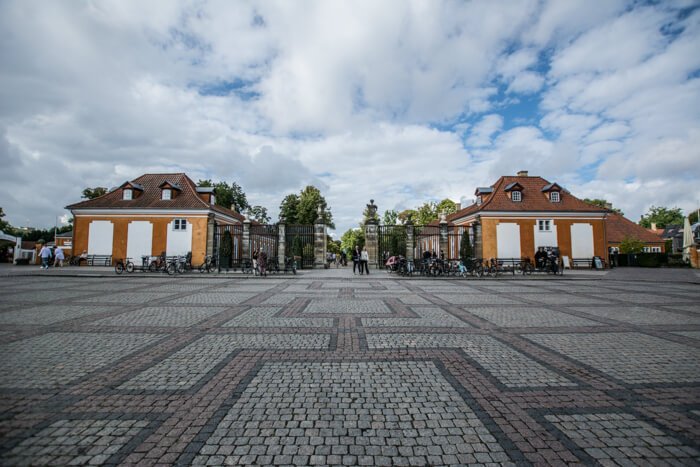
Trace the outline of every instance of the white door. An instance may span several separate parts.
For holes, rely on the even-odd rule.
[[[497,226],[497,252],[498,258],[520,258],[521,254],[520,245],[520,239],[519,224],[515,223],[499,223]]]
[[[172,220],[168,225],[167,234],[166,252],[167,256],[183,256],[192,250],[192,226],[188,220],[182,219]],[[183,226],[183,220],[184,220],[184,229]]]
[[[572,258],[592,258],[594,255],[594,246],[592,225],[587,223],[576,223],[571,225]]]
[[[127,256],[136,264],[140,265],[141,263],[142,256],[152,256],[152,238],[153,226],[150,221],[131,221],[128,226],[127,251]]]
[[[88,254],[93,255],[112,255],[113,239],[113,235],[114,227],[111,221],[92,221],[89,226],[88,249]]]

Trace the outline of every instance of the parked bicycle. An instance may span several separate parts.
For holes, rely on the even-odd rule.
[[[126,258],[124,259],[118,259],[115,265],[115,270],[116,274],[121,274],[125,271],[128,273],[132,273],[134,270],[134,264],[131,260],[131,258]]]
[[[206,272],[209,273],[215,270],[216,270],[216,262],[215,258],[208,254],[205,258],[204,262],[198,267],[199,272],[202,273]]]

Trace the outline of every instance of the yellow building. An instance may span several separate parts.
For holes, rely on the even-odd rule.
[[[235,211],[215,205],[215,189],[198,187],[185,173],[170,174],[145,174],[114,189],[102,196],[66,206],[74,215],[73,244],[73,254],[79,255],[85,250],[88,255],[111,256],[112,262],[117,259],[129,257],[138,265],[143,256],[156,256],[164,252],[169,256],[184,255],[191,251],[193,264],[202,263],[206,255],[211,253],[215,225],[242,224],[243,216]]]
[[[582,201],[556,183],[552,183],[538,176],[529,176],[525,170],[514,176],[501,176],[491,187],[477,187],[475,203],[447,217],[447,221],[454,226],[468,226],[475,234],[476,255],[485,258],[533,258],[538,247],[558,247],[562,258],[577,259],[590,259],[595,255],[607,260],[605,224],[609,210]]]

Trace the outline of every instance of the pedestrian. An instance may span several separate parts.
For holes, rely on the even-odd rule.
[[[54,267],[63,267],[63,262],[65,258],[62,248],[58,247],[56,247],[55,254]]]
[[[361,263],[360,267],[361,275],[363,269],[366,274],[369,275],[368,260],[369,262],[369,255],[366,247],[364,247],[361,253]]]
[[[39,256],[42,260],[42,264],[41,269],[48,269],[49,267],[49,263],[51,256],[51,252],[49,248],[45,245],[44,245],[41,250],[39,254]]]
[[[253,252],[252,258],[254,275],[258,275],[258,262],[259,252],[259,248],[255,248]]]
[[[267,254],[264,250],[260,250],[258,254],[258,258],[257,258],[261,276],[266,277],[266,271],[267,263],[268,259]]]
[[[360,274],[362,274],[362,269],[360,264],[361,256],[361,252],[358,245],[356,245],[355,248],[352,253],[353,267],[353,274],[355,274],[356,269],[359,269]]]

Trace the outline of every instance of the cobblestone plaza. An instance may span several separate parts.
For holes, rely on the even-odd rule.
[[[700,285],[696,282],[655,282],[603,276],[496,280],[402,280],[380,272],[354,278],[349,270],[315,271],[294,277],[187,276],[174,278],[134,275],[123,277],[7,276],[0,283],[0,465],[174,464],[179,465],[429,465],[581,463],[607,465],[696,464],[700,463]]]

